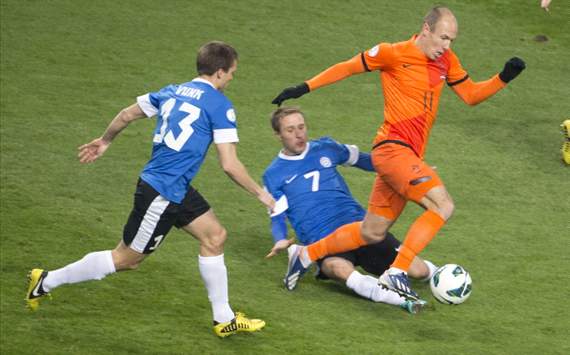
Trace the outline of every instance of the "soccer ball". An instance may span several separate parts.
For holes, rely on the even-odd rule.
[[[472,281],[468,272],[462,267],[456,264],[446,264],[437,269],[430,281],[430,286],[433,296],[442,303],[455,305],[463,303],[470,295],[472,290]]]

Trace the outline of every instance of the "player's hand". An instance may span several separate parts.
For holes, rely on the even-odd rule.
[[[526,67],[525,63],[522,59],[517,57],[513,57],[506,62],[503,71],[498,75],[503,82],[508,83],[519,75]]]
[[[101,138],[97,138],[89,143],[83,145],[78,148],[79,151],[78,156],[80,163],[90,163],[94,161],[101,156],[102,156],[111,143],[106,141]]]
[[[309,92],[310,90],[307,84],[304,82],[296,86],[287,88],[282,91],[274,100],[273,98],[272,104],[277,104],[275,105],[281,106],[282,102],[288,99],[294,98],[298,98]]]
[[[266,255],[266,258],[270,258],[276,255],[282,251],[288,249],[288,247],[294,243],[294,238],[290,238],[292,239],[283,239],[276,242],[270,252],[270,253]]]
[[[549,8],[548,8],[551,2],[551,0],[541,0],[541,6],[544,10],[548,12],[549,10]]]

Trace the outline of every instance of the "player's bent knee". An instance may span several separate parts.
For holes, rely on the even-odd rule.
[[[227,238],[227,233],[226,229],[220,226],[220,227],[208,233],[205,237],[200,239],[202,245],[208,249],[214,252],[221,252]]]
[[[455,208],[455,206],[452,200],[446,200],[444,203],[439,206],[438,211],[442,218],[446,221],[450,219],[454,212]]]
[[[210,239],[211,242],[214,247],[223,247],[227,238],[227,232],[225,228],[221,227],[219,231],[213,235]]]
[[[140,261],[130,261],[126,263],[124,269],[133,270],[137,270],[140,265],[142,260]]]
[[[344,259],[336,257],[329,257],[324,260],[321,264],[321,272],[330,278],[342,281],[346,281],[346,280],[354,270],[354,265],[348,261]]]
[[[134,270],[138,269],[138,268],[142,262],[142,259],[138,260],[130,259],[123,259],[116,262],[115,263],[115,267],[117,271],[130,270]]]
[[[133,254],[122,252],[117,250],[113,250],[112,254],[114,266],[117,271],[130,270],[136,270],[140,265],[144,259],[144,254]]]
[[[425,262],[418,257],[415,257],[412,262],[408,271],[408,276],[415,279],[424,279],[429,276],[430,272],[430,271],[428,267]]]
[[[381,231],[370,228],[365,228],[364,225],[361,231],[362,238],[368,243],[366,244],[371,244],[383,241],[385,239],[386,235],[386,231],[383,230]]]
[[[434,202],[426,201],[423,202],[424,207],[437,213],[440,217],[446,221],[450,219],[453,214],[455,207],[454,202],[450,198],[446,198],[439,201],[432,201]]]

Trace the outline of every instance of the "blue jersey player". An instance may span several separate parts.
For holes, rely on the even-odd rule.
[[[348,251],[352,234],[360,234],[360,226],[366,212],[355,200],[343,178],[336,169],[338,165],[354,166],[367,171],[373,171],[369,153],[360,153],[356,146],[341,144],[327,137],[308,141],[304,114],[296,107],[282,107],[273,112],[271,120],[272,126],[283,147],[264,173],[263,180],[266,188],[276,200],[276,206],[271,216],[272,233],[275,244],[268,256],[269,258],[288,247],[291,263],[295,254],[298,259],[302,249],[307,251],[308,262],[317,261],[319,266],[318,278],[331,278],[345,283],[348,287],[361,296],[377,302],[399,305],[411,312],[415,313],[424,306],[424,301],[407,301],[396,293],[382,288],[377,283],[377,278],[357,272],[354,266],[360,266],[365,270],[375,275],[379,275],[387,269],[396,256],[399,242],[391,233],[387,239],[379,243],[361,246],[356,249]],[[411,276],[427,280],[435,268],[432,263],[416,258],[410,272]],[[291,264],[284,281],[287,289],[294,290],[301,273],[291,274]],[[292,244],[292,239],[287,239],[287,230],[286,219],[291,224],[299,242],[307,248]],[[336,250],[345,252],[335,254]]]
[[[231,102],[222,92],[232,79],[237,66],[238,55],[235,49],[225,43],[214,41],[206,44],[199,49],[196,62],[198,77],[189,82],[167,86],[158,91],[139,96],[136,103],[122,110],[111,122],[102,136],[78,148],[80,163],[90,163],[102,156],[116,136],[133,121],[146,117],[156,117],[156,128],[154,132],[151,158],[144,168],[137,183],[133,208],[123,231],[123,238],[115,249],[89,253],[78,261],[56,270],[33,269],[29,276],[30,281],[26,298],[29,309],[38,309],[40,298],[58,286],[90,280],[99,280],[117,271],[136,269],[141,262],[161,245],[172,226],[180,228],[194,236],[200,242],[199,269],[207,290],[212,309],[215,333],[222,338],[240,331],[257,331],[266,324],[262,320],[246,318],[242,313],[234,312],[229,305],[227,272],[224,260],[223,248],[226,237],[226,232],[205,199],[190,184],[202,164],[211,143],[215,144],[222,169],[236,183],[255,196],[271,210],[274,206],[274,199],[251,178],[237,156],[236,147],[238,140],[235,111]]]

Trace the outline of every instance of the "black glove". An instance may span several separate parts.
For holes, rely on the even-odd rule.
[[[294,98],[298,98],[309,92],[310,90],[307,84],[304,82],[296,86],[287,88],[282,91],[274,100],[273,98],[272,104],[277,104],[275,105],[281,106],[282,102],[288,99]]]
[[[503,71],[498,75],[503,82],[507,83],[515,78],[524,70],[526,66],[524,61],[517,57],[513,57],[506,62]]]

